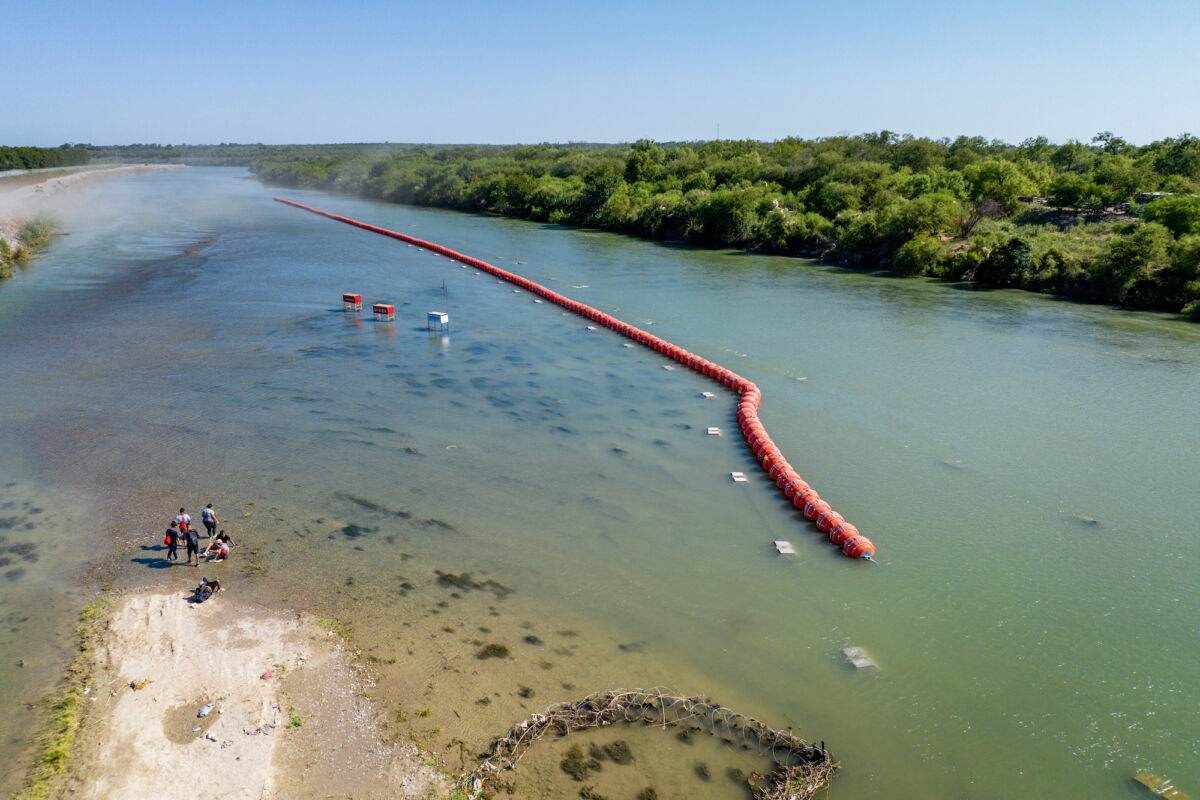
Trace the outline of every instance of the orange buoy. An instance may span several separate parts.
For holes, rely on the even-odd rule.
[[[853,558],[860,558],[868,560],[873,560],[874,550],[873,544],[866,537],[859,535],[847,537],[842,544],[842,550],[844,554]]]
[[[859,535],[857,528],[850,523],[844,521],[830,528],[829,534],[829,538],[832,543],[840,546],[848,537]]]
[[[803,516],[811,521],[816,519],[823,512],[830,510],[829,504],[823,500],[818,499],[808,501],[803,510]]]
[[[789,500],[793,500],[799,492],[812,489],[808,483],[797,475],[783,486],[785,497]]]
[[[811,501],[820,499],[816,491],[810,488],[808,489],[797,489],[793,499],[793,507],[803,513],[804,509]]]
[[[844,522],[843,517],[831,508],[823,512],[816,517],[814,522],[818,530],[824,533],[828,533],[836,525]]]

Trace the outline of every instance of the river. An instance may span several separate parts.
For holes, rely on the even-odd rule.
[[[0,287],[0,548],[0,634],[3,755],[23,758],[37,698],[53,687],[68,656],[73,615],[100,584],[192,586],[198,570],[162,565],[161,528],[181,504],[196,518],[210,501],[241,548],[219,574],[232,588],[223,600],[305,610],[345,621],[377,680],[376,696],[394,734],[418,738],[454,768],[513,723],[553,702],[621,686],[660,686],[714,700],[825,745],[843,762],[832,792],[839,797],[1144,797],[1130,776],[1145,767],[1200,793],[1200,607],[1193,596],[1200,549],[1200,327],[1165,316],[1130,313],[1030,295],[863,274],[796,259],[689,249],[591,232],[297,191],[277,192],[305,203],[443,244],[519,273],[737,371],[763,389],[762,420],[791,464],[877,546],[878,565],[846,559],[788,506],[737,436],[733,396],[661,357],[494,279],[413,247],[272,202],[273,192],[234,169],[202,168],[118,178],[80,191],[49,254]],[[635,765],[610,766],[590,781],[613,799],[653,784],[662,796],[746,797],[724,772],[746,755],[652,731],[628,732]],[[511,776],[518,796],[573,795],[579,787],[556,768],[564,743],[540,744]],[[396,304],[394,323],[342,312],[342,291]],[[855,672],[841,652],[860,645],[879,667]],[[427,331],[426,311],[449,312],[450,332]],[[507,658],[477,659],[485,643],[508,647]],[[776,557],[771,540],[790,539],[797,556]],[[465,586],[439,583],[436,570],[470,577]]]

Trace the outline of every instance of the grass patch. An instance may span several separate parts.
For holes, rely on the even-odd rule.
[[[286,727],[289,729],[298,728],[303,726],[303,720],[298,714],[294,706],[289,706],[288,712],[289,720]]]
[[[54,221],[47,218],[38,218],[24,224],[20,229],[18,235],[22,243],[28,248],[34,251],[44,249],[49,245],[51,238],[57,230],[57,225]]]
[[[65,770],[75,744],[82,712],[83,689],[93,676],[93,666],[87,653],[98,633],[98,624],[111,606],[108,596],[101,596],[81,610],[75,636],[79,651],[68,667],[66,688],[48,699],[50,716],[41,734],[37,736],[38,753],[24,785],[17,795],[17,800],[42,800],[50,797],[53,781]]]
[[[314,622],[317,626],[334,632],[346,641],[351,638],[350,628],[342,621],[335,619],[318,617]]]

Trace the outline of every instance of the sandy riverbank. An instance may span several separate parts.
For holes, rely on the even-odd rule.
[[[114,800],[152,797],[167,800],[201,797],[216,798],[422,798],[449,794],[448,781],[414,745],[384,741],[376,711],[363,696],[371,681],[355,664],[340,636],[314,619],[244,606],[234,591],[226,591],[203,603],[192,602],[188,593],[131,593],[116,604],[91,655],[97,668],[85,699],[85,715],[74,756],[53,795]],[[214,708],[202,718],[197,713],[210,702]]]
[[[144,164],[110,167],[97,167],[70,172],[50,173],[44,179],[34,183],[12,179],[0,180],[0,238],[5,239],[12,248],[18,244],[17,235],[22,223],[40,216],[54,214],[57,204],[72,190],[114,177],[140,174],[155,171],[186,168],[182,165],[159,165]]]

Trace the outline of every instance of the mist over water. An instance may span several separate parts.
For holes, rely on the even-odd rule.
[[[175,508],[212,502],[241,547],[230,564],[207,568],[232,585],[224,602],[255,601],[347,619],[379,679],[378,697],[396,726],[456,762],[459,738],[473,754],[512,723],[551,703],[618,686],[660,685],[700,694],[826,745],[844,762],[833,791],[844,796],[1137,797],[1129,775],[1142,766],[1200,788],[1200,613],[1192,599],[1200,475],[1200,329],[1177,321],[1026,296],[856,274],[797,260],[688,250],[588,232],[291,191],[298,201],[441,243],[525,275],[735,370],[763,388],[762,420],[799,473],[877,544],[879,566],[846,560],[791,509],[749,456],[737,433],[732,396],[675,364],[494,279],[415,248],[271,202],[272,193],[233,169],[193,169],[112,180],[61,214],[68,232],[36,266],[0,288],[2,462],[5,548],[32,541],[38,560],[0,569],[4,706],[18,708],[54,684],[91,560],[118,585],[191,586],[195,570],[161,569],[161,529]],[[643,766],[607,767],[595,787],[607,796],[630,796],[653,780],[694,797],[740,797],[720,754],[647,733],[630,739]],[[549,746],[512,773],[520,796],[576,793]],[[4,721],[4,754],[18,753],[31,712],[19,710]],[[855,673],[840,652],[861,645],[880,669]],[[340,310],[342,291],[362,292],[369,310],[358,318]],[[396,304],[394,324],[370,319],[372,299]],[[426,311],[450,312],[448,335],[426,330]],[[474,589],[439,584],[435,571],[469,575]],[[476,659],[482,643],[507,646],[507,659]],[[774,557],[772,539],[792,540],[796,558]],[[711,762],[714,781],[696,778],[695,760]]]

